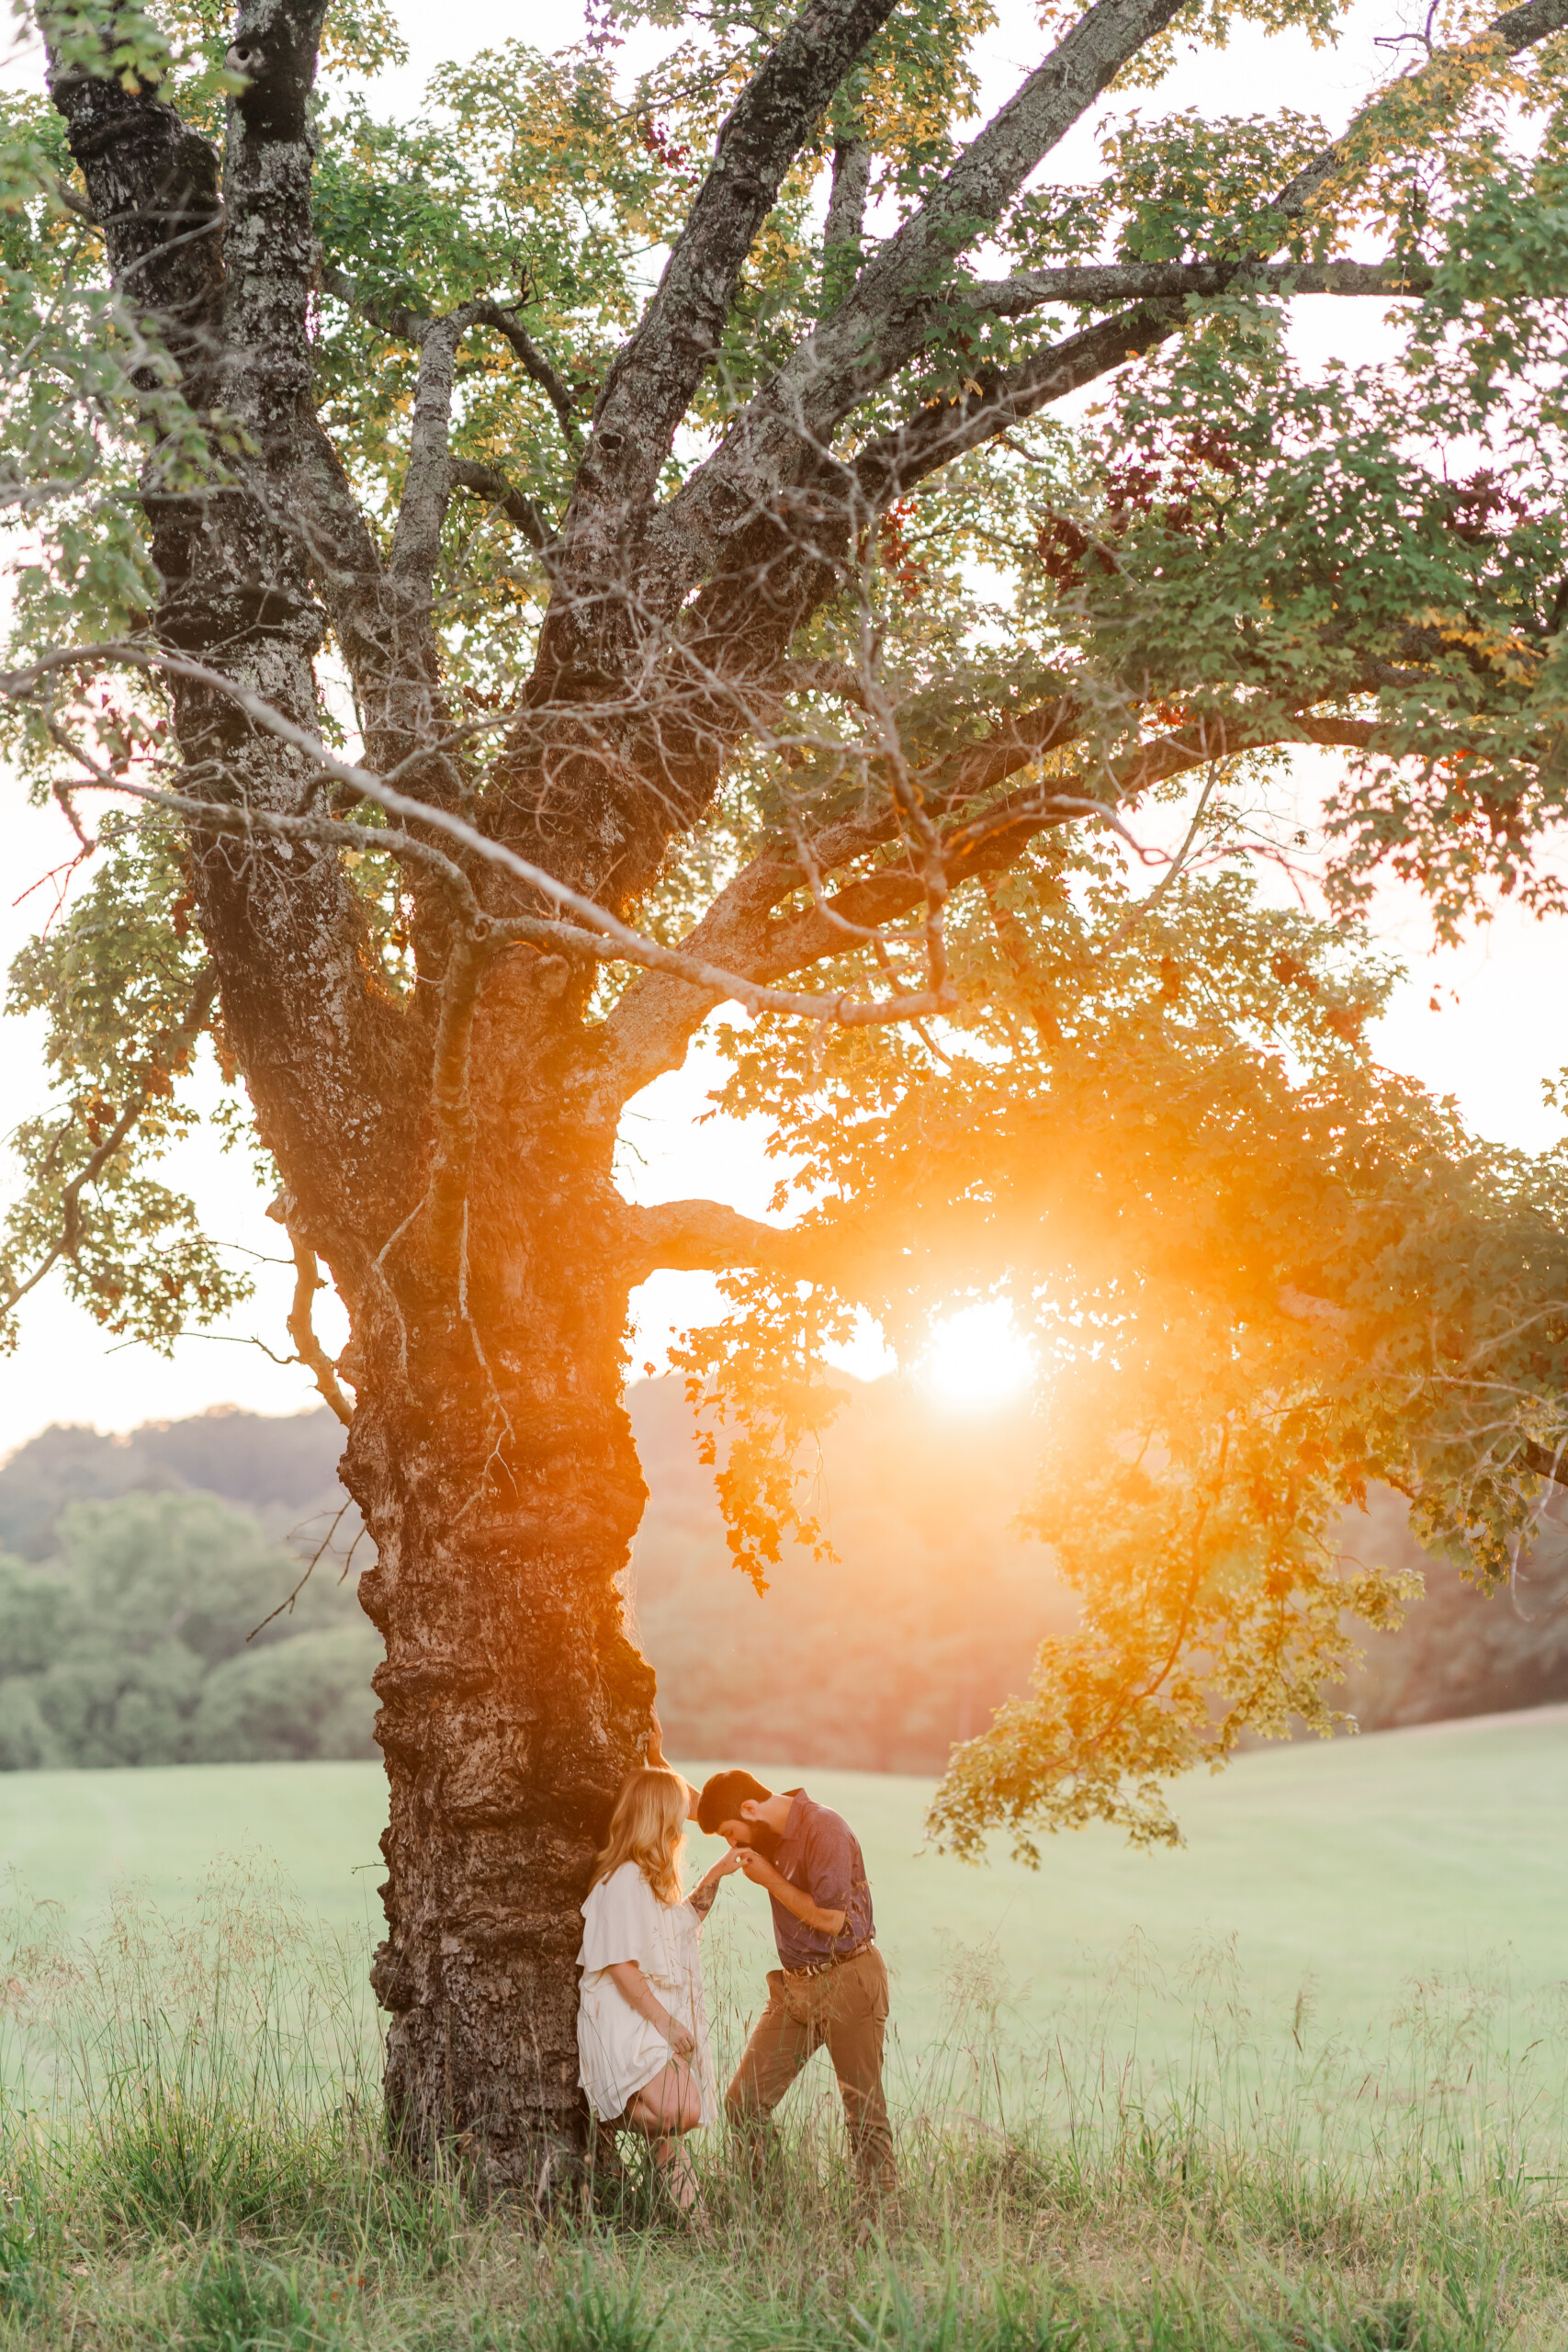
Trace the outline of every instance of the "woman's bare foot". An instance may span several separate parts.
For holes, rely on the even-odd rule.
[[[689,2154],[679,2140],[665,2139],[657,2143],[655,2161],[664,2186],[677,2210],[689,2218],[696,2214],[700,2202],[700,2189]]]

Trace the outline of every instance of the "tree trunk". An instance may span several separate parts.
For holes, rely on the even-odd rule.
[[[401,1314],[373,1317],[352,1353],[359,1396],[343,1473],[378,1548],[378,1565],[361,1579],[361,1600],[387,1643],[377,1728],[391,1791],[383,1894],[389,1931],[372,1970],[376,1995],[390,2015],[388,2085],[390,2128],[412,2154],[446,2136],[471,2151],[490,2188],[543,2197],[583,2154],[588,2124],[578,2084],[576,1958],[582,1897],[617,1788],[648,1744],[655,1677],[625,1634],[617,1584],[647,1497],[622,1395],[627,1289],[606,1184],[530,1182],[555,1150],[515,1151],[508,1159],[477,1167],[470,1194],[471,1250],[456,1309],[418,1257],[400,1274],[395,1250],[388,1260]]]

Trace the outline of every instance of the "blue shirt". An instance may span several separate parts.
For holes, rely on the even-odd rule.
[[[783,1877],[820,1908],[843,1912],[845,1927],[836,1939],[806,1925],[770,1894],[777,1951],[785,1969],[800,1968],[851,1951],[872,1939],[874,1931],[871,1894],[860,1846],[848,1824],[835,1812],[812,1801],[802,1788],[790,1792],[793,1805],[773,1861]]]

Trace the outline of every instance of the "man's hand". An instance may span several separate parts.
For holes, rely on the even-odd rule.
[[[834,1939],[842,1933],[846,1917],[844,1911],[818,1906],[810,1896],[789,1882],[757,1849],[742,1846],[731,1849],[750,1881],[765,1888],[773,1898],[807,1927]]]

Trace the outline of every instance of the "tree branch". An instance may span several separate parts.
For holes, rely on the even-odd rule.
[[[897,0],[807,0],[745,87],[720,131],[716,154],[641,322],[615,360],[598,402],[589,450],[563,528],[565,574],[575,592],[591,593],[593,582],[616,576],[615,548],[627,518],[647,505],[697,385],[721,342],[740,269],[797,153],[850,66],[891,14]]]
[[[1411,73],[1389,85],[1404,99],[1436,66],[1479,44],[1495,40],[1505,54],[1515,55],[1568,27],[1568,0],[1528,0],[1528,4],[1506,11],[1465,41],[1438,54]],[[1346,163],[1356,137],[1385,102],[1389,91],[1380,92],[1353,119],[1344,134],[1323,150],[1287,183],[1269,209],[1292,220],[1302,219],[1314,196]]]
[[[471,304],[425,324],[420,342],[420,357],[408,462],[388,569],[394,579],[427,587],[434,576],[453,477],[447,448],[457,345],[476,315]]]
[[[956,401],[932,401],[902,424],[869,442],[848,470],[862,499],[873,510],[980,444],[1155,346],[1179,330],[1188,316],[1185,299],[1141,304],[1035,353],[1011,370],[980,367]]]
[[[319,255],[317,274],[321,288],[351,308],[359,311],[379,333],[393,340],[409,341],[418,345],[431,322],[430,316],[400,305],[387,306],[363,295],[355,282],[340,267]]]
[[[1349,264],[1266,266],[1266,252],[1240,250],[1212,263],[1171,266],[1193,279],[1036,352],[1011,369],[978,367],[957,401],[937,401],[869,443],[847,467],[831,457],[829,441],[836,422],[829,344],[873,298],[896,240],[863,271],[842,311],[818,332],[736,420],[720,447],[663,509],[649,536],[654,548],[686,542],[713,573],[721,571],[727,543],[739,543],[774,506],[793,471],[812,503],[812,521],[793,555],[781,562],[771,541],[762,567],[766,579],[750,598],[738,579],[724,589],[725,619],[746,628],[741,604],[756,602],[753,629],[791,628],[800,617],[801,582],[833,574],[837,548],[871,513],[976,447],[1168,339],[1186,323],[1188,298],[1257,280],[1280,290],[1394,294],[1418,286],[1372,285]],[[928,335],[944,303],[962,318],[967,298],[927,279],[897,331],[866,318],[858,347],[846,359],[863,395]],[[1311,198],[1348,161],[1355,140],[1386,99],[1382,92],[1258,216],[1258,238],[1269,250],[1278,245],[1280,221],[1300,219]],[[1568,0],[1532,0],[1497,18],[1488,34],[1514,54],[1568,25]],[[1061,300],[1092,300],[1100,266],[1088,266],[1075,294],[1070,273],[1024,273],[1024,282],[1055,283]],[[748,567],[738,552],[730,558],[742,576]],[[1407,95],[1415,75],[1396,85]],[[1039,307],[1015,287],[1018,300]]]
[[[526,334],[513,309],[484,302],[475,308],[476,323],[488,325],[502,334],[532,379],[545,391],[557,415],[564,436],[574,454],[581,454],[582,434],[577,420],[572,394],[550,361]]]
[[[581,454],[582,439],[570,390],[551,362],[523,328],[518,313],[522,304],[506,306],[481,300],[470,305],[474,323],[490,326],[504,337],[532,379],[547,393],[573,454]],[[366,298],[345,272],[322,258],[318,270],[322,288],[349,307],[359,311],[378,331],[392,339],[421,344],[432,320],[403,306],[386,307]]]
[[[825,829],[798,846],[770,843],[727,886],[682,944],[685,953],[761,976],[774,966],[784,928],[767,922],[773,907],[799,888],[883,847],[897,834],[897,820],[890,805]],[[605,1023],[594,1091],[595,1115],[607,1116],[662,1071],[681,1066],[691,1037],[720,999],[668,974],[651,973],[627,989]],[[973,797],[1077,733],[1083,714],[1064,694],[1031,711],[1010,713],[987,740],[920,773],[919,786],[928,808],[938,813],[954,798]],[[913,874],[890,871],[825,901],[814,886],[817,905],[790,927],[797,948],[811,941],[812,952],[797,954],[794,968],[843,950],[846,928],[861,933],[907,911],[920,893]],[[859,701],[858,683],[827,664],[791,664],[790,684]],[[1086,803],[1076,800],[1055,811],[1057,819],[1082,814]],[[969,878],[949,865],[947,881]]]
[[[94,662],[119,662],[199,684],[229,699],[263,731],[310,756],[323,778],[345,785],[360,798],[446,837],[551,904],[571,910],[576,923],[524,914],[492,918],[480,911],[471,883],[458,865],[416,836],[387,831],[375,837],[377,844],[430,865],[445,880],[475,938],[525,942],[551,951],[583,954],[606,962],[626,961],[672,975],[724,1000],[732,996],[751,1012],[773,1011],[846,1026],[870,1025],[939,1013],[956,1001],[950,989],[867,1000],[846,992],[818,996],[778,991],[643,936],[603,907],[447,809],[397,790],[362,766],[338,759],[314,736],[225,673],[152,647],[121,641],[62,650],[0,676],[0,695],[21,697],[50,673]],[[260,835],[341,848],[352,839],[342,825],[325,818],[278,811],[242,802],[211,800],[100,774],[85,760],[95,784],[187,817],[209,831],[242,837]]]
[[[824,311],[829,313],[840,303],[853,283],[861,265],[863,236],[872,164],[872,149],[865,140],[858,138],[834,145],[829,198],[825,220],[823,243],[822,297]]]
[[[721,1272],[735,1266],[753,1266],[786,1272],[803,1261],[799,1237],[749,1217],[721,1204],[707,1199],[691,1199],[646,1207],[628,1206],[624,1213],[626,1256],[635,1282],[658,1270]]]
[[[1223,287],[1183,288],[1179,297],[1152,300],[1032,356],[1014,369],[979,371],[979,390],[949,405],[935,403],[868,446],[853,465],[854,479],[863,494],[873,502],[904,493],[919,480],[992,436],[1167,339],[1185,322],[1187,292],[1224,290]],[[1279,221],[1301,220],[1314,196],[1348,163],[1357,139],[1388,99],[1384,90],[1364,106],[1345,132],[1295,175],[1257,218],[1269,251],[1279,245]],[[1516,54],[1568,26],[1568,0],[1529,0],[1529,5],[1506,12],[1474,40],[1496,40],[1507,54]],[[1264,269],[1266,252],[1240,249],[1232,260],[1190,266],[1233,272],[1233,281]],[[1280,265],[1280,278],[1295,277],[1297,291],[1382,291],[1386,289],[1325,284],[1319,290],[1298,284],[1304,265]],[[1394,85],[1404,103],[1425,74],[1457,52],[1450,50]],[[1314,265],[1327,273],[1349,265]]]
[[[903,366],[927,339],[931,311],[959,254],[986,236],[1033,167],[1069,130],[1126,61],[1174,17],[1182,0],[1097,0],[961,155],[921,208],[867,261],[839,309],[808,337],[734,421],[716,452],[696,469],[662,511],[650,537],[655,564],[676,564],[679,549],[709,551],[728,522],[763,510],[784,485],[816,472],[837,428],[858,401]]]
[[[1527,1438],[1521,1443],[1518,1450],[1521,1458],[1529,1469],[1538,1475],[1555,1483],[1568,1485],[1568,1464],[1564,1460],[1562,1448],[1549,1449]]]
[[[288,1230],[296,1272],[296,1285],[286,1325],[300,1363],[312,1373],[318,1390],[337,1418],[346,1427],[352,1426],[353,1411],[337,1380],[335,1362],[328,1356],[314,1331],[312,1308],[315,1293],[322,1284],[315,1251],[292,1227]]]
[[[921,876],[910,868],[889,866],[850,883],[821,904],[766,927],[754,960],[758,976],[773,979],[844,952],[846,926],[880,931],[919,906],[926,894]],[[1118,822],[1114,806],[1048,789],[1032,788],[951,830],[941,841],[941,866],[949,891],[1006,871],[1040,831],[1097,816],[1114,827]]]
[[[883,846],[897,830],[890,810],[829,830],[790,854],[773,844],[740,872],[682,944],[687,955],[706,955],[768,984],[844,953],[849,937],[874,938],[920,904],[926,890],[913,867],[887,866],[850,882],[829,897],[814,888],[812,907],[776,923],[768,920],[773,907],[811,880],[807,861],[821,873],[842,867]],[[1102,801],[1052,786],[1031,786],[953,825],[942,840],[942,868],[949,891],[1007,872],[1042,830],[1095,818],[1118,826],[1117,805],[1195,767],[1283,740],[1365,750],[1375,741],[1375,723],[1294,713],[1265,727],[1226,729],[1216,720],[1140,747],[1111,771],[1112,792]],[[720,1000],[716,993],[651,969],[626,989],[605,1023],[594,1090],[594,1116],[608,1116],[657,1075],[681,1066],[692,1036]],[[990,739],[921,773],[920,786],[931,808],[970,800],[1079,734],[1085,718],[1081,707],[1065,697],[1014,717]]]
[[[1295,261],[1253,266],[1230,262],[1073,265],[1015,275],[1002,281],[962,280],[941,302],[956,321],[967,315],[1021,317],[1054,300],[1096,306],[1179,297],[1213,297],[1227,293],[1367,297],[1422,294],[1435,283],[1434,273],[1425,266],[1391,259],[1371,265],[1344,260],[1317,264]]]
[[[542,556],[556,545],[555,535],[534,501],[515,490],[499,471],[469,460],[456,458],[448,460],[451,485],[483,499],[502,513]]]
[[[441,684],[440,650],[433,626],[427,582],[395,580],[389,574],[332,442],[312,413],[302,418],[283,463],[277,503],[280,520],[297,536],[305,551],[310,577],[328,616],[352,681],[369,764],[381,773],[403,771],[423,747],[450,745],[459,734]],[[453,763],[438,751],[427,753],[427,776],[452,789]]]
[[[648,973],[626,988],[604,1025],[589,1113],[591,1121],[614,1125],[626,1102],[664,1070],[680,1068],[692,1035],[720,1000],[707,988],[669,973]],[[768,910],[806,878],[797,859],[773,844],[751,861],[719,894],[682,944],[687,953],[734,967],[749,967],[765,939]]]
[[[303,420],[291,446],[283,488],[288,518],[305,546],[313,582],[326,608],[353,683],[369,763],[380,773],[403,771],[423,752],[420,779],[443,797],[456,797],[461,773],[447,751],[458,736],[441,681],[442,662],[428,596],[449,493],[459,475],[446,456],[457,342],[468,319],[451,334],[453,321],[433,321],[401,310],[384,314],[363,300],[342,271],[322,264],[320,281],[340,299],[361,310],[381,331],[420,344],[421,356],[411,448],[389,570],[382,560],[334,447],[312,412]]]
[[[858,671],[846,664],[820,658],[805,657],[782,661],[774,674],[777,683],[785,693],[821,695],[863,711],[867,706],[863,684]]]
[[[410,645],[408,618],[389,588],[381,556],[333,445],[312,412],[302,419],[280,471],[280,513],[296,532],[305,551],[310,579],[327,613],[353,684],[369,760],[378,768],[396,767],[411,750],[412,718],[405,707],[408,673],[427,676],[434,665],[434,649]]]

